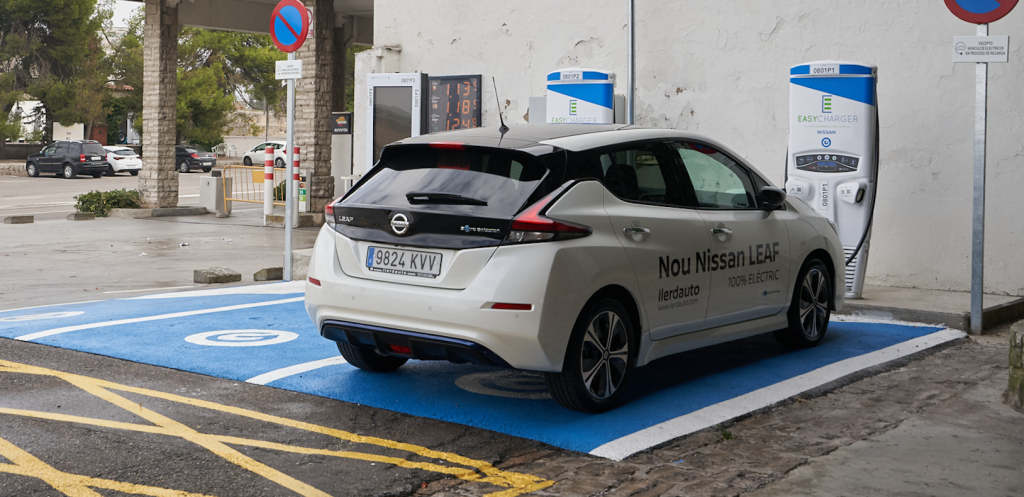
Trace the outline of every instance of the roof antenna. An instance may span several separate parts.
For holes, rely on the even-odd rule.
[[[495,90],[496,102],[498,106],[499,118],[501,125],[499,128],[499,132],[500,132],[503,138],[504,134],[508,132],[509,128],[504,124],[503,118],[500,101],[497,90],[496,85],[495,79],[492,75],[492,84]]]

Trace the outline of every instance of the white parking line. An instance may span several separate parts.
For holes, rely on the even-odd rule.
[[[786,399],[862,370],[922,351],[940,344],[967,336],[963,331],[945,329],[935,333],[917,338],[866,354],[844,360],[734,398],[661,423],[609,442],[592,450],[589,454],[619,461],[635,453],[685,435],[722,423],[751,412],[773,405]]]
[[[78,325],[52,329],[15,337],[15,340],[30,341],[51,336],[80,330],[100,328],[134,323],[168,319],[236,310],[304,301],[304,297],[293,298],[264,302],[237,305],[215,308],[181,312],[152,316]]]
[[[189,288],[195,288],[197,285],[190,285],[186,286],[166,287],[153,288],[141,289],[130,290],[108,291],[102,292],[105,294],[110,294],[125,293],[147,291],[159,291],[180,289]]]
[[[246,380],[246,382],[259,385],[265,385],[274,381],[290,376],[329,366],[344,364],[347,362],[343,357],[338,356],[325,359],[294,365],[265,373]]]
[[[89,303],[98,302],[101,300],[89,300],[91,301],[73,302],[65,304],[50,304],[12,309],[0,310],[0,313],[6,312],[10,312],[41,308],[48,307],[53,307],[57,305],[75,305]]]

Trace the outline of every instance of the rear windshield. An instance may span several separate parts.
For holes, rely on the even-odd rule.
[[[136,155],[135,151],[131,149],[116,149],[111,151],[114,153],[120,155]]]
[[[549,169],[530,156],[496,151],[454,150],[440,150],[424,147],[401,147],[385,153],[381,162],[371,171],[371,176],[341,202],[346,205],[366,205],[415,210],[448,211],[478,216],[497,217],[512,216],[520,210],[547,175]],[[411,201],[407,196],[416,192],[421,200]]]
[[[108,152],[98,143],[82,143],[82,154],[95,155],[101,155],[105,156]]]

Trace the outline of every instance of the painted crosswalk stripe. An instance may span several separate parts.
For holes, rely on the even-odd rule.
[[[76,331],[108,327],[135,323],[169,319],[237,310],[303,301],[305,297],[297,297],[287,299],[236,305],[208,309],[204,309],[127,319],[62,327],[23,335],[14,339],[23,341],[30,341],[55,335]]]
[[[325,359],[294,365],[265,373],[246,380],[246,382],[260,385],[264,385],[283,378],[325,367],[334,365],[338,365],[347,363],[343,357],[338,356]]]
[[[922,351],[940,344],[967,336],[963,331],[947,329],[859,356],[846,359],[775,384],[652,426],[604,444],[592,450],[589,454],[618,461],[638,452],[679,437],[705,429],[743,415],[775,404],[796,395],[862,370]]]

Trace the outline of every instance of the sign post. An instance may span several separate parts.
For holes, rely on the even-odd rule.
[[[977,37],[954,37],[954,63],[967,62],[976,63],[976,98],[973,173],[974,196],[973,201],[970,330],[971,334],[981,335],[983,328],[984,264],[984,239],[987,112],[987,63],[992,62],[1008,62],[1008,37],[988,37],[988,24],[1002,18],[1014,8],[1018,0],[945,0],[946,7],[957,17],[967,22],[977,24]],[[999,50],[1000,42],[1003,49]]]
[[[293,211],[297,212],[294,203],[296,185],[289,173],[295,159],[294,129],[295,109],[295,80],[302,77],[302,60],[296,60],[294,52],[302,46],[311,28],[311,15],[303,3],[298,0],[283,0],[274,8],[270,21],[270,33],[275,46],[288,54],[288,60],[276,62],[276,79],[287,79],[287,130],[286,147],[287,155],[285,171],[283,178],[285,189],[285,246],[283,280],[289,282],[292,278],[292,243]],[[271,184],[264,188],[273,188],[272,179]]]

